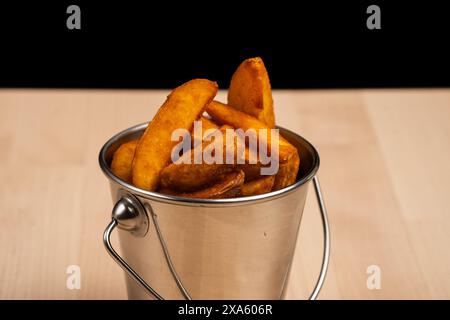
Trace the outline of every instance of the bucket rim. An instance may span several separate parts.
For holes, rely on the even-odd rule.
[[[192,198],[164,194],[139,188],[118,178],[111,170],[106,160],[106,156],[107,152],[111,146],[122,138],[137,132],[145,130],[149,122],[144,122],[133,126],[119,132],[114,135],[104,144],[100,150],[98,159],[101,170],[109,180],[117,184],[125,190],[135,195],[154,201],[174,204],[188,206],[215,206],[249,204],[249,203],[269,201],[288,194],[292,192],[308,182],[316,175],[320,165],[320,157],[315,147],[307,140],[298,134],[292,131],[279,126],[275,126],[281,133],[285,132],[301,141],[313,155],[313,162],[309,171],[293,184],[282,189],[262,194],[242,197],[221,199],[214,199]]]

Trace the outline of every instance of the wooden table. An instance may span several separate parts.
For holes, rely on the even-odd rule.
[[[450,298],[450,213],[448,201],[450,193],[450,90],[379,90],[275,91],[277,123],[301,134],[316,146],[321,156],[320,177],[332,225],[332,254],[329,272],[320,299]],[[112,205],[107,182],[97,164],[98,151],[104,142],[118,131],[151,118],[169,91],[59,90],[4,90],[0,91],[0,256],[0,299],[126,299],[124,275],[103,249],[101,235],[108,221]],[[304,299],[316,280],[322,252],[322,234],[317,206],[312,191],[307,201],[288,291],[288,298]],[[78,265],[81,269],[81,290],[68,290],[66,286],[68,265]],[[367,267],[375,264],[381,269],[381,290],[367,289]],[[225,92],[220,92],[219,99],[225,101]]]

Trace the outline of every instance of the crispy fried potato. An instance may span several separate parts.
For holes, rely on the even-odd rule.
[[[203,116],[198,120],[201,122],[202,128],[202,132],[200,132],[198,137],[196,136],[197,132],[194,132],[194,127],[192,128],[191,133],[191,139],[192,145],[193,147],[197,146],[200,142],[202,142],[204,137],[204,133],[208,130],[212,130],[219,129],[219,126],[214,122],[212,120]]]
[[[243,184],[245,175],[242,171],[237,171],[223,175],[219,182],[212,186],[211,187],[194,192],[188,193],[180,193],[176,191],[164,188],[160,189],[159,192],[167,194],[174,195],[191,198],[210,198],[214,199],[223,198],[231,198],[240,195],[241,189],[240,189]]]
[[[273,191],[281,189],[295,183],[298,172],[300,163],[300,157],[297,151],[292,158],[286,163],[280,164],[278,173],[275,176],[275,181],[272,189]]]
[[[203,116],[200,118],[201,124],[202,122],[202,127],[203,131],[205,131],[211,129],[217,129],[220,127],[211,119],[207,118]]]
[[[257,157],[251,157],[250,150],[243,145],[240,146],[245,150],[243,154],[238,154],[238,148],[239,144],[244,142],[235,137],[234,142],[233,164],[226,164],[227,150],[226,139],[222,139],[222,157],[220,163],[215,162],[211,163],[204,161],[203,156],[200,163],[195,163],[194,158],[198,155],[202,156],[202,152],[208,147],[212,147],[215,153],[215,146],[214,141],[205,141],[193,149],[186,153],[175,163],[171,164],[162,170],[161,175],[161,186],[165,188],[186,192],[190,192],[205,188],[217,182],[220,176],[226,173],[237,170],[242,170],[253,179],[261,176],[260,171],[263,166]],[[221,133],[225,138],[226,129],[233,129],[229,126],[225,125],[220,128]],[[255,163],[250,159],[257,159]]]
[[[275,128],[275,120],[272,95],[269,77],[264,64],[261,58],[257,57],[248,59],[242,62],[233,75],[231,81],[228,92],[228,105],[254,117],[262,122],[270,128]]]
[[[239,155],[237,147],[239,142],[235,137],[234,142],[234,160],[232,164],[227,164],[226,161],[227,150],[226,145],[226,139],[224,138],[221,145],[222,149],[222,157],[220,163],[208,163],[204,161],[203,154],[204,150],[211,147],[216,153],[214,141],[205,141],[180,157],[176,163],[172,163],[161,171],[161,187],[176,190],[183,192],[191,192],[205,188],[217,182],[223,174],[229,173],[236,170],[238,163],[245,163],[248,158],[248,153],[244,152],[244,155]],[[221,133],[225,138],[226,129],[232,128],[226,125],[220,128]],[[197,155],[201,157],[199,163],[194,162]]]
[[[274,184],[275,178],[275,176],[264,176],[264,177],[248,182],[246,182],[242,185],[241,190],[241,195],[244,196],[248,196],[262,194],[267,193],[271,191]]]
[[[260,163],[256,163],[258,164],[243,164],[238,167],[245,173],[245,180],[246,182],[251,181],[257,179],[261,177],[261,168],[264,166]]]
[[[132,162],[134,157],[136,146],[139,140],[134,140],[124,143],[115,151],[111,164],[111,169],[114,174],[121,179],[128,183],[132,182],[131,181],[132,173]]]
[[[237,110],[217,101],[213,101],[207,106],[206,110],[210,116],[220,124],[227,124],[233,127],[242,129],[246,131],[250,129],[254,129],[257,131],[260,129],[264,129],[268,130],[267,141],[268,150],[270,150],[270,144],[271,140],[270,135],[270,128],[259,120],[243,112]],[[279,162],[282,163],[286,162],[297,152],[296,148],[280,135],[279,144]]]
[[[216,183],[221,175],[232,172],[236,168],[232,165],[220,164],[203,164],[172,164],[165,168],[161,173],[161,184],[162,188],[172,189],[183,192],[192,192],[207,187],[212,184]]]
[[[185,83],[173,90],[146,129],[137,146],[132,166],[132,180],[134,185],[140,188],[152,191],[157,189],[159,182],[159,176],[162,169],[170,163],[172,148],[178,143],[175,141],[171,141],[172,132],[177,129],[182,129],[191,130],[194,121],[200,118],[204,111],[207,104],[209,104],[217,93],[218,87],[216,83],[205,79],[196,79]]]

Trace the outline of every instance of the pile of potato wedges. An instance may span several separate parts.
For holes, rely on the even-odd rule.
[[[111,164],[111,170],[119,178],[141,189],[190,198],[230,198],[262,194],[281,189],[295,183],[300,163],[299,151],[280,134],[275,140],[270,135],[271,129],[275,129],[275,116],[269,76],[261,58],[249,58],[240,64],[232,77],[228,92],[228,102],[225,104],[214,100],[219,87],[215,82],[204,79],[196,79],[186,82],[172,91],[149,124],[140,139],[123,143],[115,152]],[[262,140],[268,148],[275,143],[277,152],[278,164],[277,171],[270,175],[263,175],[261,169],[268,165],[258,158],[260,154],[252,152],[246,142],[234,140],[245,151],[240,154],[228,148],[225,143],[218,145],[201,134],[194,133],[193,127],[196,120],[201,122],[203,132],[224,133],[230,129],[254,130],[257,134],[256,138]],[[184,129],[190,132],[192,140],[191,150],[180,155],[177,161],[173,161],[173,151],[178,142],[172,140],[172,133],[178,129]],[[214,154],[224,158],[221,163],[212,163],[204,161],[194,161],[195,155],[199,155],[198,149],[210,148]],[[236,161],[225,161],[226,156]]]

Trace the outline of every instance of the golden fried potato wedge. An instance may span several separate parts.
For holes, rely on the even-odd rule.
[[[219,126],[214,122],[212,120],[202,116],[199,120],[201,123],[202,128],[201,132],[194,132],[194,128],[193,127],[191,131],[191,135],[192,147],[196,146],[203,141],[204,135],[205,134],[207,130],[215,130],[219,129]],[[195,135],[199,134],[199,136]]]
[[[258,163],[257,165],[251,164],[244,164],[239,166],[239,170],[240,168],[245,174],[245,182],[248,182],[262,177],[261,172],[262,164]]]
[[[222,151],[222,157],[219,162],[208,163],[203,157],[203,151],[208,148],[215,151],[215,141],[205,141],[180,157],[176,163],[172,163],[163,169],[161,173],[161,187],[185,192],[190,192],[202,189],[216,183],[222,175],[236,170],[238,163],[245,163],[245,158],[249,154],[238,155],[238,151],[237,146],[239,142],[238,139],[234,139],[234,148],[233,163],[229,164],[226,163],[227,148],[226,147],[226,139],[224,138],[221,145]],[[220,128],[221,134],[225,137],[226,131],[230,127],[226,125]],[[201,163],[196,163],[195,158],[198,154]]]
[[[275,128],[275,120],[272,95],[270,82],[268,74],[262,59],[258,57],[248,59],[242,62],[233,75],[231,81],[228,92],[228,105],[254,117],[261,121],[270,128]]]
[[[218,181],[221,175],[232,172],[236,169],[233,165],[219,164],[203,164],[172,164],[165,168],[161,173],[161,187],[183,192],[191,192],[208,187]]]
[[[115,151],[111,164],[111,169],[114,174],[121,179],[128,183],[132,182],[131,181],[132,175],[132,162],[134,157],[136,146],[139,140],[134,140],[124,143]]]
[[[206,110],[210,116],[220,124],[227,124],[235,128],[240,128],[246,131],[250,129],[253,129],[257,131],[260,129],[268,129],[267,142],[268,149],[270,150],[270,128],[259,120],[243,112],[237,110],[227,105],[213,100],[206,108]],[[279,144],[279,162],[282,163],[286,162],[297,152],[296,148],[280,135]]]
[[[274,184],[275,178],[275,176],[264,176],[264,177],[248,182],[246,182],[242,185],[241,190],[241,195],[244,196],[248,196],[262,194],[267,193],[271,191]]]
[[[200,119],[200,120],[202,124],[202,128],[205,133],[206,130],[213,129],[219,129],[219,125],[215,123],[212,119],[207,118],[203,116]]]
[[[281,189],[295,183],[298,172],[300,163],[300,157],[297,151],[292,158],[286,163],[280,164],[278,173],[275,176],[275,181],[272,189],[273,191]]]
[[[221,175],[237,170],[243,170],[245,174],[249,173],[249,176],[253,179],[261,176],[260,171],[263,166],[256,156],[251,157],[250,150],[243,145],[243,141],[238,140],[235,136],[234,142],[233,155],[232,154],[233,162],[230,164],[226,163],[227,152],[230,151],[226,145],[226,139],[222,139],[222,156],[219,163],[215,162],[211,163],[203,160],[202,151],[211,146],[216,153],[214,141],[205,141],[188,152],[184,154],[176,163],[172,163],[161,171],[161,186],[165,188],[186,192],[190,192],[205,188],[217,182]],[[224,137],[227,129],[233,129],[232,127],[225,125],[219,129]],[[199,154],[201,158],[201,163],[195,163],[194,158]],[[238,153],[238,147],[241,142],[240,148],[244,149],[243,155]]]
[[[159,192],[167,194],[174,195],[191,198],[204,198],[208,199],[229,198],[235,197],[240,195],[241,189],[240,189],[244,182],[245,174],[241,171],[237,171],[223,175],[222,178],[216,184],[210,187],[197,191],[189,193],[181,193],[170,189],[162,188]]]
[[[140,188],[152,191],[156,190],[159,184],[159,178],[161,170],[170,163],[172,148],[176,145],[177,141],[171,141],[171,136],[174,130],[179,129],[191,130],[194,121],[200,118],[205,109],[206,105],[210,103],[216,94],[218,89],[217,83],[204,79],[195,79],[185,83],[173,90],[146,129],[137,146],[132,166],[132,180],[134,185]]]

